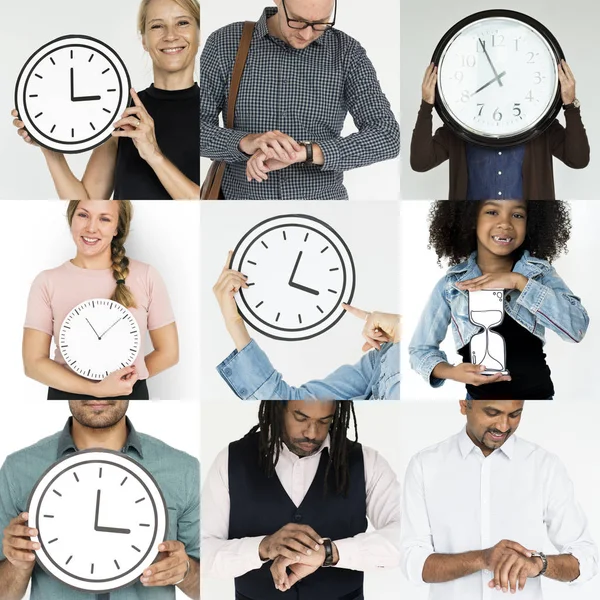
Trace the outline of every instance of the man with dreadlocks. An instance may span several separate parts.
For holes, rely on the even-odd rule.
[[[431,583],[429,600],[480,600],[499,597],[497,591],[519,593],[519,600],[543,600],[541,576],[562,582],[585,583],[598,572],[598,552],[589,532],[585,515],[575,500],[573,486],[564,466],[557,457],[536,445],[514,435],[520,423],[524,400],[460,400],[461,413],[466,416],[466,427],[459,433],[414,455],[408,467],[405,480],[402,520],[402,567],[408,579],[417,584]],[[548,545],[548,539],[559,552],[547,556],[540,550]]]
[[[387,462],[375,451],[359,444],[353,402],[262,401],[259,410],[259,424],[220,453],[207,476],[202,496],[203,524],[202,541],[204,569],[212,577],[235,577],[236,600],[267,600],[285,598],[300,600],[363,600],[363,570],[399,566],[399,538],[400,492],[398,480]],[[347,439],[347,430],[353,424],[354,440]],[[366,534],[368,517],[375,530]]]

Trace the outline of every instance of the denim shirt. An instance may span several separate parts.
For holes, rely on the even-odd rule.
[[[522,274],[529,280],[522,292],[509,289],[505,295],[504,306],[506,313],[545,344],[545,333],[546,327],[555,332],[564,340],[571,342],[580,342],[588,329],[589,318],[578,297],[571,292],[548,261],[531,256],[526,249],[513,268],[513,272]],[[433,377],[432,372],[437,364],[448,361],[446,354],[438,348],[446,336],[448,326],[451,325],[453,340],[457,350],[468,344],[473,336],[484,329],[470,322],[468,314],[468,291],[457,288],[456,284],[482,275],[476,261],[477,253],[473,251],[468,260],[450,268],[434,289],[424,310],[409,346],[410,364],[433,388],[443,385],[444,380]]]
[[[249,344],[240,351],[233,351],[217,368],[218,372],[237,396],[244,400],[303,400],[307,399],[324,400],[386,400],[399,399],[400,391],[400,374],[399,343],[387,343],[382,345],[380,351],[372,350],[362,356],[361,360],[354,365],[343,365],[322,380],[312,380],[299,387],[290,386],[274,368],[266,355],[253,339]]]

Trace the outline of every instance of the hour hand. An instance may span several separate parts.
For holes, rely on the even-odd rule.
[[[92,329],[99,340],[101,339],[101,335],[100,337],[91,323],[86,316],[86,321],[87,321],[91,328]]]
[[[99,100],[102,98],[98,95],[94,96],[84,96],[76,97],[74,94],[74,69],[70,68],[70,98],[72,102],[90,101]]]
[[[107,527],[98,526],[101,493],[101,489],[97,491],[97,496],[95,513],[95,517],[94,530],[100,532],[105,532],[121,534],[130,534],[132,530],[128,529]]]
[[[292,272],[289,280],[288,285],[293,288],[301,290],[314,295],[319,295],[319,291],[313,289],[294,282],[293,279],[295,275],[302,256],[302,251],[300,251],[297,258]]]

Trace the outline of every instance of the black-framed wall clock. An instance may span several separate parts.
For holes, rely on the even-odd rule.
[[[121,453],[108,450],[92,449],[71,454],[55,463],[39,478],[28,499],[29,526],[38,530],[38,535],[30,539],[40,544],[40,549],[35,551],[38,564],[48,573],[68,586],[87,592],[105,593],[130,585],[153,563],[158,554],[158,544],[163,541],[168,530],[168,510],[162,493],[153,476],[140,464]]]
[[[58,344],[60,351],[68,366],[80,376],[93,380],[102,380],[112,372],[133,364],[140,350],[141,342],[139,326],[133,314],[124,306],[112,300],[99,298],[84,301],[72,309],[65,318],[61,326]]]
[[[129,104],[131,81],[123,61],[115,51],[102,41],[85,35],[66,35],[51,41],[34,52],[25,63],[18,77],[15,89],[15,107],[29,134],[40,145],[60,153],[76,153],[88,151],[105,142],[111,135],[115,123]]]
[[[495,147],[506,147],[527,142],[543,132],[554,120],[561,107],[558,65],[564,54],[557,40],[545,26],[531,17],[518,12],[498,9],[479,12],[469,16],[457,23],[443,35],[433,54],[432,61],[438,67],[435,106],[442,121],[464,140],[476,144]]]
[[[342,303],[350,303],[354,294],[356,279],[354,262],[347,244],[330,225],[314,217],[303,214],[290,214],[272,217],[261,222],[248,231],[237,244],[231,259],[230,268],[240,271],[248,277],[248,288],[242,288],[235,296],[239,312],[244,320],[255,329],[271,338],[287,341],[305,340],[317,336],[334,326],[345,314]]]

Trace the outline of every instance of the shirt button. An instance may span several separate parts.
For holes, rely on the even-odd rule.
[[[230,368],[226,368],[224,369],[224,373],[226,376],[230,376],[232,373],[231,369]]]
[[[247,390],[245,388],[241,388],[240,391],[240,395],[245,396],[247,392]]]
[[[296,522],[300,522],[302,519],[302,515],[300,513],[296,513],[294,516],[294,521]]]
[[[498,175],[501,175],[502,173],[502,171],[498,171]]]
[[[498,155],[502,155],[502,152],[500,151],[499,150]]]
[[[511,296],[509,295],[506,296],[506,301],[509,302],[510,302],[511,298]]]

